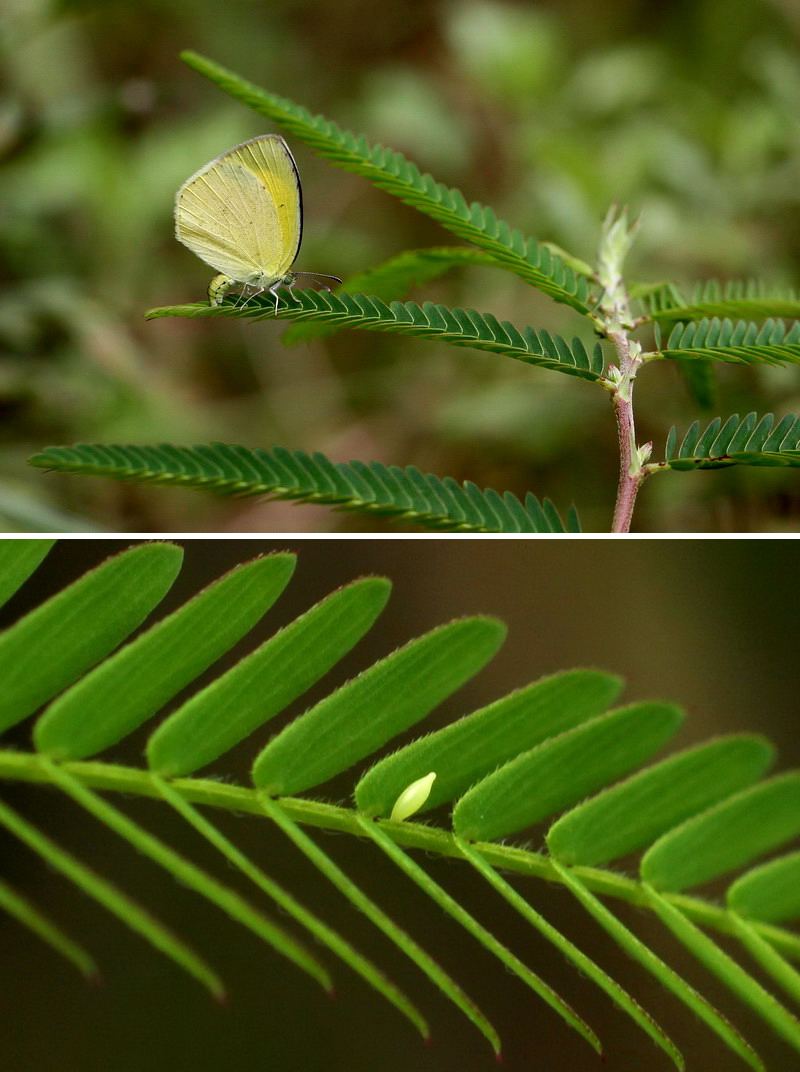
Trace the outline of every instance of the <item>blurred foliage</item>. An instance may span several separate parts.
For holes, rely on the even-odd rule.
[[[0,107],[0,272],[0,486],[14,501],[5,529],[37,528],[49,510],[113,531],[373,530],[377,523],[284,504],[218,502],[188,493],[50,476],[28,470],[24,459],[45,445],[80,441],[205,442],[216,440],[323,451],[339,459],[376,459],[579,506],[586,529],[608,528],[616,479],[616,434],[604,397],[581,384],[468,351],[354,332],[284,350],[278,325],[141,320],[144,308],[202,298],[211,272],[173,240],[173,192],[194,169],[237,142],[266,131],[258,118],[226,98],[177,61],[178,50],[191,47],[377,141],[392,146],[524,231],[592,260],[601,218],[615,199],[644,215],[631,265],[638,279],[759,276],[773,283],[798,284],[794,252],[800,242],[800,65],[797,61],[800,12],[789,0],[695,0],[654,5],[641,0],[613,0],[599,8],[581,0],[539,3],[452,0],[440,4],[231,0],[117,2],[6,0],[1,20],[5,92]],[[299,148],[307,222],[298,267],[348,276],[407,248],[441,245],[445,237],[435,224]],[[636,521],[639,531],[792,531],[798,528],[800,488],[791,472],[735,471],[667,476],[644,487]],[[507,274],[474,266],[427,284],[411,297],[467,306],[571,336],[578,321]],[[720,369],[716,413],[799,410],[797,369]],[[640,376],[638,432],[660,450],[667,428],[699,416],[672,368],[652,368]],[[580,420],[591,448],[579,450],[569,432]]]

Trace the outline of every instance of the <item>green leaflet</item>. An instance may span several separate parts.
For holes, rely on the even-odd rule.
[[[723,421],[717,416],[702,431],[698,420],[693,422],[678,446],[677,430],[673,425],[667,436],[664,466],[677,470],[721,468],[735,464],[745,464],[759,466],[800,466],[800,419],[788,413],[776,425],[773,413],[768,413],[759,418],[753,411],[740,420],[737,413]]]
[[[675,325],[660,355],[665,358],[698,359],[752,363],[763,362],[768,364],[797,363],[800,359],[800,322],[795,322],[788,330],[780,320],[768,319],[762,325],[741,321],[714,318]]]
[[[681,294],[673,284],[667,284],[647,299],[653,318],[670,321],[683,320],[696,320],[703,317],[725,317],[780,318],[795,319],[800,317],[800,299],[796,290],[789,288],[774,289],[757,280],[730,280],[723,284],[716,280],[701,281],[694,288],[690,299]]]
[[[642,858],[640,873],[643,880],[659,891],[675,892],[698,886],[743,865],[800,833],[800,771],[771,778],[743,791],[687,821],[658,840]]]
[[[453,810],[453,826],[457,835],[468,840],[493,840],[518,831],[567,807],[635,767],[661,748],[677,730],[683,718],[681,708],[661,703],[637,703],[597,717],[522,754],[483,780],[460,799]]]
[[[765,939],[758,933],[753,924],[731,910],[729,914],[736,936],[762,968],[778,982],[796,1003],[800,1003],[800,971],[794,966]]]
[[[475,202],[468,205],[460,191],[445,187],[400,154],[379,144],[370,145],[364,137],[339,129],[335,123],[320,116],[313,116],[305,109],[284,98],[273,95],[246,81],[233,72],[193,52],[187,51],[180,54],[183,60],[236,99],[273,120],[339,166],[368,178],[372,183],[436,219],[450,231],[490,251],[499,265],[513,271],[554,298],[586,313],[591,302],[587,277],[579,275],[555,253],[497,219],[492,209]]]
[[[673,282],[663,280],[655,282],[634,284],[629,287],[629,297],[640,302],[649,315],[656,320],[662,317],[667,320],[681,318],[672,316],[672,311],[684,305],[686,300],[684,296]],[[655,323],[657,344],[660,348],[660,325]]]
[[[35,570],[47,554],[54,543],[56,539],[2,539],[0,543],[0,606],[4,605],[8,600]]]
[[[401,298],[411,289],[441,276],[455,266],[466,264],[477,264],[490,267],[497,267],[495,259],[489,254],[468,246],[460,247],[430,247],[405,251],[380,264],[349,276],[336,293],[367,293],[387,302]],[[299,322],[291,325],[282,335],[283,345],[291,345],[317,338],[333,335],[341,329],[337,324],[310,322]]]
[[[95,962],[88,952],[64,933],[62,929],[0,878],[0,907],[74,965],[85,978],[97,981],[100,977],[100,973]]]
[[[224,985],[219,977],[190,947],[119,889],[83,864],[75,857],[63,849],[34,826],[0,801],[0,823],[46,862],[49,867],[59,872],[91,898],[104,907],[130,928],[179,965],[208,989],[216,999],[222,1001],[226,997]]]
[[[528,986],[591,1045],[601,1056],[603,1051],[599,1039],[585,1021],[537,974],[532,971],[437,883],[406,853],[391,840],[378,823],[360,816],[361,827],[403,872],[422,889],[448,914],[500,960],[507,970],[516,975]]]
[[[629,956],[636,960],[711,1028],[735,1052],[759,1072],[763,1072],[764,1068],[762,1061],[752,1048],[732,1026],[707,1000],[614,916],[604,904],[588,890],[573,871],[554,859],[553,866],[565,884],[583,906]],[[681,1054],[677,1051],[669,1038],[665,1036],[661,1044],[670,1055],[678,1068],[683,1069],[685,1065]]]
[[[162,796],[149,770],[95,761],[78,761],[64,764],[63,768],[84,785],[102,792],[153,799]],[[189,803],[244,815],[261,815],[262,809],[255,790],[208,778],[179,778],[168,784]],[[295,797],[282,799],[281,807],[295,822],[311,827],[358,836],[359,822],[354,809],[319,801]],[[480,846],[480,855],[494,867],[526,878],[549,881],[553,875],[548,857],[517,845],[486,842]],[[460,858],[462,853],[452,835],[435,826],[407,821],[384,828],[398,844],[437,856]],[[584,884],[599,895],[642,906],[641,884],[631,877],[616,872],[597,869],[585,869],[581,876]],[[40,757],[34,753],[0,750],[0,779],[41,785],[50,783],[50,778],[42,768]],[[677,895],[681,908],[690,918],[721,933],[731,933],[731,924],[727,910],[698,897]],[[755,927],[787,956],[800,962],[800,935],[776,926],[756,922]]]
[[[412,1022],[426,1040],[430,1038],[430,1031],[426,1020],[402,991],[366,958],[361,955],[350,943],[306,908],[271,878],[230,841],[225,835],[177,792],[172,786],[154,774],[153,781],[163,797],[197,832],[214,846],[234,866],[249,878],[287,914],[312,934],[316,941],[328,947]]]
[[[743,1001],[754,1009],[796,1050],[800,1051],[800,1025],[795,1017],[708,936],[684,916],[679,909],[651,887],[645,884],[652,907],[661,920],[700,961]]]
[[[87,788],[71,775],[66,767],[55,763],[48,758],[42,757],[40,762],[55,784],[100,822],[126,841],[138,852],[154,861],[183,885],[193,890],[245,927],[276,951],[313,977],[327,991],[332,992],[332,980],[324,966],[288,932],[260,911],[251,906],[242,896],[169,847],[165,842],[150,833],[98,794]]]
[[[420,811],[428,810],[460,796],[479,780],[521,752],[604,711],[621,692],[622,680],[616,676],[592,670],[576,670],[546,677],[414,742],[377,763],[359,781],[355,793],[358,808],[368,816],[388,816],[401,792],[413,781],[431,771],[437,774],[430,796]]]
[[[276,313],[274,302],[253,297],[245,305],[231,298],[218,305],[200,303],[154,308],[146,313],[148,319],[167,317],[209,318],[230,317],[251,319],[315,321],[363,330],[395,333],[439,341],[489,352],[594,382],[601,379],[605,363],[601,344],[595,343],[590,356],[581,340],[575,337],[570,342],[543,329],[538,332],[529,326],[518,328],[508,320],[500,322],[490,313],[481,313],[474,309],[452,308],[427,301],[422,303],[393,301],[388,304],[371,294],[302,290],[293,290],[290,296],[281,296]]]
[[[121,740],[149,718],[251,629],[283,591],[295,568],[296,556],[276,553],[235,568],[107,660],[55,700],[36,723],[33,739],[38,750],[58,760],[79,759],[94,755]]]
[[[423,788],[446,781],[442,801],[464,794],[456,809],[456,830],[478,802],[478,836],[502,836],[491,824],[512,828],[575,802],[620,778],[659,747],[681,719],[678,708],[642,703],[599,715],[620,691],[612,675],[582,669],[537,681],[382,760],[360,781],[356,795],[381,810],[414,784],[402,822],[375,823],[351,808],[288,797],[274,803],[265,793],[211,780],[184,777],[168,782],[151,771],[12,751],[0,751],[2,777],[54,785],[212,904],[216,904],[328,988],[329,974],[286,932],[256,912],[236,893],[169,849],[106,801],[109,792],[162,798],[316,939],[328,946],[427,1035],[427,1025],[413,1004],[368,960],[273,881],[215,827],[195,805],[268,814],[346,896],[406,952],[498,1048],[497,1034],[445,971],[414,943],[295,824],[370,835],[405,873],[594,1042],[593,1038],[554,995],[400,848],[465,858],[540,932],[621,1005],[679,1067],[682,1059],[674,1044],[625,993],[533,910],[493,869],[500,868],[545,880],[559,879],[613,937],[711,1026],[732,1050],[755,1068],[764,1067],[733,1027],[613,917],[592,892],[657,912],[688,949],[799,1050],[800,1026],[758,982],[725,955],[698,927],[711,928],[737,939],[793,998],[800,998],[800,973],[786,958],[800,958],[799,936],[757,919],[786,919],[800,912],[800,852],[750,870],[729,891],[729,909],[681,893],[663,896],[652,885],[586,864],[605,862],[661,837],[645,860],[660,846],[671,871],[694,867],[698,858],[709,875],[742,865],[800,832],[800,771],[754,784],[773,756],[768,741],[748,734],[722,738],[678,754],[600,792],[555,822],[548,838],[550,858],[508,844],[472,844],[430,824],[413,822],[413,809],[428,807]],[[292,568],[292,556],[280,555],[237,569],[127,646],[56,701],[40,722],[36,742],[81,757],[115,737],[123,737],[142,720],[131,712],[155,709],[236,638],[282,586]],[[457,621],[415,640],[321,702],[266,748],[281,744],[276,767],[297,785],[326,778],[409,725],[488,660],[501,641],[504,627],[490,618]],[[151,753],[169,763],[197,762],[208,737],[221,748],[261,725],[265,704],[318,677],[334,649],[346,649],[374,620],[386,600],[389,582],[371,577],[329,596],[223,677],[221,691],[197,693],[198,707],[166,723],[152,736]],[[1,804],[0,824],[219,995],[223,986],[213,970],[137,906]],[[0,880],[0,905],[85,972],[93,971],[92,959],[51,921]],[[734,446],[754,436],[774,441],[789,428],[749,416],[699,433],[712,446],[727,437]],[[113,580],[92,590],[97,606],[140,594],[128,577],[120,595]],[[138,564],[137,584],[152,580],[152,559],[145,553]],[[176,548],[149,544],[166,553],[171,569]],[[83,627],[80,598],[72,617]],[[584,865],[568,871],[566,860]]]
[[[780,922],[800,918],[800,850],[775,859],[750,870],[735,881],[727,890],[727,900],[729,907],[743,917],[769,922]]]
[[[533,927],[558,949],[559,953],[574,963],[578,970],[612,998],[615,1004],[627,1013],[636,1024],[650,1036],[657,1045],[663,1045],[665,1033],[652,1016],[647,1012],[611,977],[534,909],[491,865],[484,856],[462,839],[456,838],[456,844],[463,855],[502,897]]]
[[[494,619],[479,617],[455,621],[423,635],[369,668],[291,723],[261,751],[253,767],[254,784],[269,795],[291,795],[315,786],[346,769],[428,714],[434,707],[476,673],[497,651],[505,636],[505,625]]]
[[[152,770],[166,778],[189,774],[216,759],[277,714],[306,690],[344,656],[371,626],[384,607],[391,590],[391,583],[382,578],[365,578],[336,591],[276,634],[234,667],[192,697],[168,718],[151,736],[147,749],[148,762]]]
[[[153,543],[135,547],[107,560],[37,608],[0,635],[0,679],[4,683],[0,700],[0,731],[16,724],[54,696],[114,649],[142,622],[168,591],[180,569],[183,555],[180,547],[165,543]]]
[[[431,981],[468,1017],[489,1042],[497,1056],[501,1048],[498,1034],[478,1007],[439,964],[365,894],[342,870],[284,811],[282,805],[272,800],[262,792],[257,796],[263,810],[322,874],[350,901],[353,906],[377,927],[426,974]]]
[[[663,973],[662,981],[666,981],[670,974],[675,977],[670,980],[676,988],[690,990],[681,978],[674,973],[626,928],[616,918],[594,895],[589,892],[571,870],[561,865],[557,860],[553,860],[552,865],[556,873],[584,907],[591,913],[598,922],[630,956],[638,957],[654,974]],[[675,1066],[682,1072],[685,1068],[685,1062],[682,1054],[672,1040],[654,1020],[651,1025],[651,1037],[669,1056]]]
[[[568,510],[566,525],[548,498],[541,503],[528,491],[523,502],[508,491],[501,495],[493,489],[479,489],[471,480],[460,484],[452,478],[422,473],[414,467],[385,466],[377,462],[333,462],[323,454],[275,447],[267,450],[218,443],[205,446],[183,447],[165,444],[157,446],[80,444],[70,447],[50,447],[31,460],[31,464],[53,470],[154,484],[174,484],[222,495],[266,495],[305,502],[326,503],[345,509],[377,513],[441,529],[463,532],[581,532],[574,506]]]
[[[558,819],[548,832],[547,841],[551,853],[567,864],[588,866],[604,864],[650,844],[659,836],[704,809],[750,784],[764,772],[774,759],[774,749],[765,738],[753,735],[738,735],[712,741],[673,756],[632,776],[623,782],[603,791]]]

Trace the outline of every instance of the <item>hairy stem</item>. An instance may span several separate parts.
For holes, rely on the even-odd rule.
[[[103,791],[157,799],[161,794],[148,770],[94,761],[71,761],[59,765],[84,785]],[[172,789],[190,803],[219,808],[232,812],[263,815],[256,790],[203,778],[177,778],[169,783]],[[321,802],[294,798],[281,798],[281,808],[298,823],[359,836],[363,834],[358,815],[351,809]],[[527,849],[496,843],[479,843],[475,847],[492,866],[552,882],[561,881],[548,857]],[[384,828],[397,844],[442,856],[463,858],[463,854],[452,834],[444,830],[406,820],[396,824],[386,824]],[[647,908],[649,900],[639,881],[621,874],[592,867],[576,867],[571,870],[595,893]],[[722,933],[737,935],[736,924],[725,909],[700,898],[681,894],[671,894],[666,897],[693,920]],[[0,750],[0,780],[52,784],[37,754]],[[792,959],[800,962],[800,937],[781,927],[750,921],[758,933]]]
[[[618,364],[610,367],[608,375],[618,430],[620,471],[616,503],[611,532],[616,533],[629,533],[638,489],[648,474],[644,466],[652,445],[641,448],[636,445],[633,405],[633,386],[641,360],[641,345],[630,338],[630,332],[636,325],[630,309],[630,301],[622,272],[622,266],[638,225],[629,223],[626,210],[619,211],[613,205],[604,222],[598,257],[597,279],[602,288],[596,321],[599,328],[615,346]]]
[[[637,344],[632,343],[625,330],[609,332],[609,337],[614,344],[618,354],[620,379],[612,398],[617,423],[620,461],[618,489],[611,531],[615,533],[629,533],[638,490],[647,474],[636,442],[633,403],[633,390],[639,359]]]

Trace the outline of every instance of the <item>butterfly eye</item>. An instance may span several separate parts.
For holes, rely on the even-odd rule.
[[[428,799],[436,776],[436,772],[432,772],[411,783],[399,796],[395,803],[390,816],[390,820],[399,822],[408,818],[420,809]]]

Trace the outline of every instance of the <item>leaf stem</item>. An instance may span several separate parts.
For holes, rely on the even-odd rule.
[[[156,799],[161,795],[148,770],[96,761],[71,761],[59,765],[82,784],[103,791]],[[263,811],[255,790],[205,778],[190,777],[172,780],[169,785],[188,802],[244,814],[261,815]],[[280,807],[298,823],[320,829],[333,830],[357,836],[361,833],[357,814],[350,808],[299,798],[282,798]],[[475,847],[494,867],[550,882],[561,881],[549,857],[524,848],[496,843],[481,843]],[[451,833],[434,827],[407,820],[386,830],[397,844],[442,856],[461,858],[462,854]],[[647,908],[648,900],[640,882],[620,873],[592,867],[574,867],[573,873],[579,875],[586,886],[598,894]],[[736,935],[737,930],[727,910],[698,897],[681,894],[670,894],[666,897],[693,920],[720,933]],[[0,779],[52,785],[53,780],[37,754],[0,750]],[[773,924],[750,920],[751,926],[772,945],[794,960],[800,962],[800,936]]]

